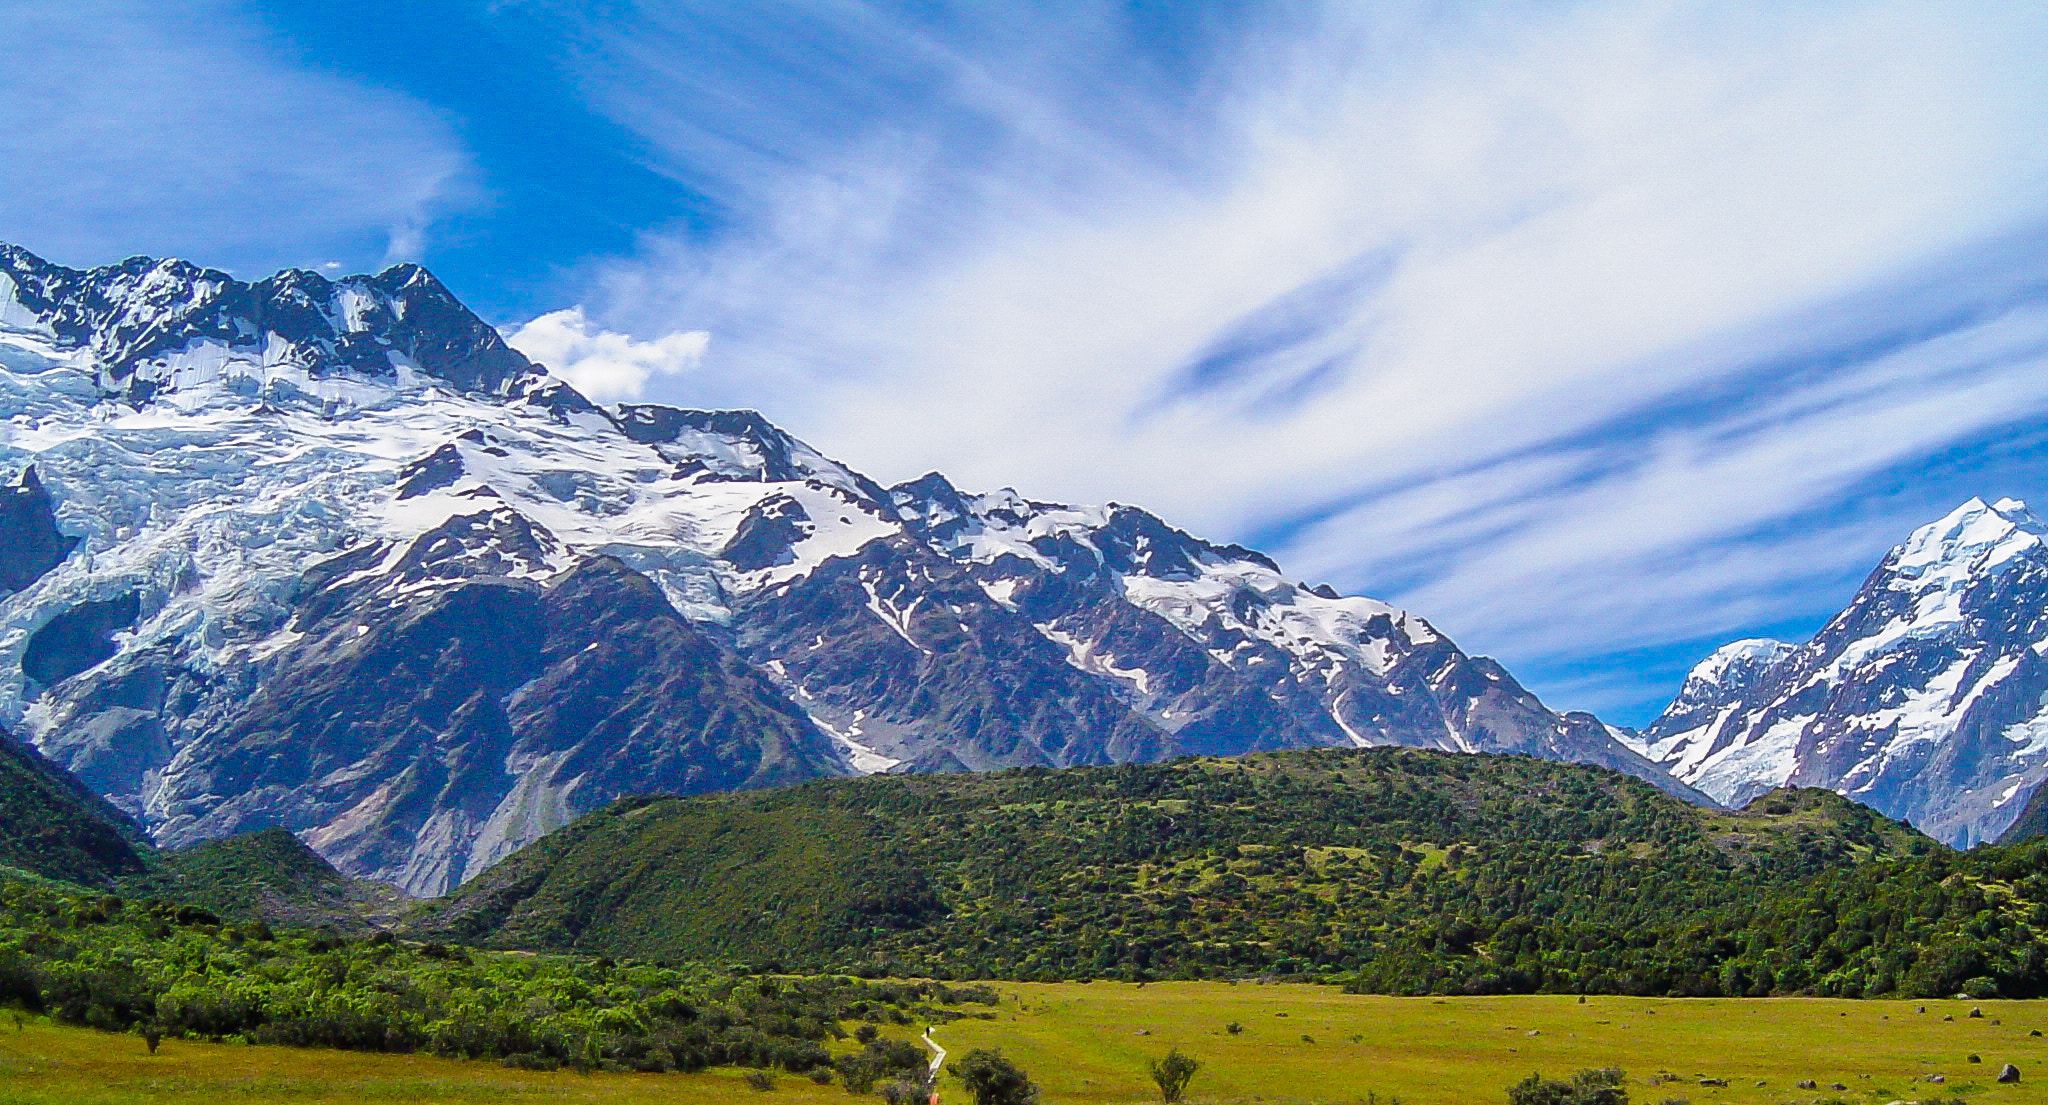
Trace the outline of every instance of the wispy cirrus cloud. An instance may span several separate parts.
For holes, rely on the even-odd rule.
[[[1407,603],[1579,705],[1640,709],[1684,654],[1716,635],[1809,622],[1843,597],[1844,579],[1962,483],[2000,494],[2048,489],[2048,460],[1989,447],[2044,411],[2026,312],[1997,315],[1997,300],[2029,301],[2039,262],[1993,263],[1966,252],[1976,244],[2019,241],[2048,214],[2048,16],[2026,6],[1640,4],[1636,6],[1244,5],[1172,22],[1120,4],[898,6],[849,2],[650,10],[604,25],[541,8],[578,48],[588,96],[725,212],[715,229],[648,237],[641,251],[589,274],[594,317],[634,334],[709,329],[706,371],[649,386],[679,402],[756,406],[881,477],[941,468],[969,485],[1014,484],[1038,496],[1141,502],[1203,532],[1270,542],[1298,569]],[[1935,301],[1982,314],[1958,321],[1925,307]]]
[[[347,257],[349,267],[417,257],[426,250],[429,228],[449,207],[474,200],[465,154],[449,125],[421,103],[310,68],[242,8],[223,0],[168,5],[116,0],[85,0],[63,4],[0,0],[0,39],[12,44],[0,76],[0,152],[8,180],[0,192],[0,236],[72,264],[96,264],[139,253],[171,254],[261,272],[322,257]]]

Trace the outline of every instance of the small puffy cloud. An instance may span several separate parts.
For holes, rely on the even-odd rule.
[[[706,331],[675,332],[651,341],[641,341],[627,334],[607,330],[591,321],[580,305],[540,315],[509,334],[506,340],[512,347],[551,370],[587,396],[598,401],[637,398],[652,377],[685,373],[700,363],[710,338]]]

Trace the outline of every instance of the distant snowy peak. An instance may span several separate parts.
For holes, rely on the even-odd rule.
[[[400,389],[426,382],[465,392],[507,396],[521,380],[543,374],[423,269],[412,263],[334,281],[304,270],[289,270],[253,284],[181,260],[140,257],[87,271],[52,264],[12,245],[0,245],[0,327],[41,334],[82,354],[104,388],[141,403],[165,392],[222,392],[289,401],[360,402],[360,395],[322,383],[351,378]]]
[[[1971,499],[1937,521],[1919,528],[1886,555],[1847,605],[1801,646],[1750,640],[1726,646],[1693,670],[1674,702],[1633,744],[1678,777],[1730,804],[1786,783],[1832,787],[1950,842],[1964,845],[1997,837],[2017,814],[2028,792],[2048,776],[2048,526],[2017,499]]]
[[[1991,504],[1973,497],[1941,520],[1918,529],[1887,557],[1879,573],[1890,573],[1895,588],[1949,585],[1980,579],[2020,557],[2039,554],[2048,540],[2048,527],[2022,501],[2008,497]]]
[[[1938,521],[1922,527],[1889,552],[1848,606],[1817,633],[1805,649],[1837,674],[1873,662],[1917,642],[1942,641],[1957,645],[2036,637],[2044,614],[2026,597],[2048,566],[2048,528],[2017,499],[2005,498],[1992,505],[1973,497]]]
[[[1752,638],[1722,646],[1688,672],[1679,696],[1680,701],[1703,702],[1721,699],[1750,690],[1769,669],[1795,651],[1795,646],[1772,639]]]
[[[962,559],[992,565],[1007,556],[1057,569],[1095,569],[1172,581],[1193,580],[1207,568],[1245,562],[1278,574],[1280,568],[1266,555],[1234,545],[1219,545],[1195,538],[1142,509],[1114,503],[1098,507],[1032,501],[1007,488],[988,494],[964,494],[937,472],[889,489],[888,498],[907,523],[931,541]]]

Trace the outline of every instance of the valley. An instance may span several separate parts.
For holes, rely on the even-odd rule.
[[[1641,733],[1545,706],[1494,660],[1464,652],[1419,615],[1292,577],[1259,551],[1200,539],[1143,510],[962,491],[937,472],[886,488],[749,412],[595,404],[516,351],[417,265],[336,280],[297,270],[251,283],[174,260],[72,270],[0,246],[0,462],[15,472],[0,498],[0,995],[32,1016],[5,1076],[24,1102],[90,1090],[107,1102],[247,1093],[270,1099],[420,1099],[715,1100],[770,1084],[791,1099],[903,1089],[926,1060],[913,1028],[933,1020],[948,1051],[1007,1048],[1061,1101],[1138,1101],[1146,1056],[1178,1043],[1207,1062],[1199,1101],[1492,1100],[1526,1074],[1615,1065],[1696,1100],[1782,1101],[1803,1079],[1872,1102],[1924,1088],[2024,1102],[2033,1090],[1955,1067],[1957,1049],[2031,1068],[2040,1042],[1946,1004],[2048,997],[2040,647],[2048,529],[2017,500],[1973,501],[1908,536],[1810,642],[1738,641],[1700,663],[1665,713]],[[103,1053],[139,1031],[169,1041],[155,1068]]]
[[[935,1033],[956,1056],[974,1047],[999,1047],[1041,1085],[1046,1100],[1079,1105],[1133,1105],[1158,1099],[1144,1075],[1146,1062],[1176,1046],[1201,1061],[1187,1098],[1197,1105],[1356,1105],[1366,1101],[1445,1105],[1505,1101],[1505,1087],[1537,1070],[1551,1077],[1591,1067],[1618,1066],[1628,1072],[1631,1100],[1770,1105],[1791,1101],[1884,1102],[1919,1098],[2024,1105],[2048,1101],[2048,1043],[2030,1033],[2045,1022],[2036,1003],[1990,1001],[1692,1000],[1591,997],[1398,998],[1346,995],[1324,987],[1249,983],[1002,984],[996,1021],[959,1021]],[[751,1092],[733,1070],[665,1075],[517,1071],[481,1062],[179,1040],[150,1057],[138,1038],[33,1022],[20,1032],[0,1029],[0,1095],[24,1105],[205,1105],[224,1100],[465,1103],[474,1102],[828,1102],[849,1100],[843,1089],[780,1074],[772,1092]],[[2000,1086],[1993,1077],[2007,1061],[2023,1071],[2020,1082]],[[953,1079],[941,1079],[942,1101],[967,1101]]]
[[[774,1105],[2048,1105],[2048,59],[2048,3],[1394,0],[859,0],[339,3],[0,0],[0,621],[0,1105]]]
[[[1863,1102],[1960,1097],[1985,1102],[2048,1101],[2048,1086],[2028,1083],[2034,1066],[2048,1060],[2048,1043],[2029,1034],[2044,1019],[2036,1003],[1588,998],[1583,1006],[1567,996],[1424,999],[1347,995],[1325,989],[1282,984],[1155,983],[1149,984],[1001,985],[1003,1020],[960,1023],[939,1036],[970,1046],[1002,1046],[1028,1071],[1041,1072],[1049,1100],[1122,1105],[1156,1099],[1144,1077],[1145,1063],[1173,1045],[1205,1062],[1189,1090],[1193,1101],[1354,1103],[1398,1097],[1409,1105],[1449,1105],[1506,1100],[1505,1088],[1536,1070],[1552,1078],[1586,1068],[1619,1067],[1628,1073],[1631,1101],[1683,1100],[1751,1105],[1834,1099]],[[2004,1061],[2023,1069],[2022,1082],[1998,1086],[1992,1079]],[[1725,1079],[1728,1086],[1702,1086],[1701,1078]],[[1943,1076],[1942,1084],[1918,1081],[1930,1073]]]

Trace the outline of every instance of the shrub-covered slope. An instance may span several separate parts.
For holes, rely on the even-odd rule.
[[[77,887],[189,904],[238,920],[361,931],[398,913],[405,899],[389,886],[346,878],[286,830],[272,829],[246,833],[176,852],[155,850],[130,818],[84,787],[75,777],[24,745],[0,733],[0,876],[23,875]]]
[[[1701,918],[1699,924],[1667,927],[1655,949],[1635,941],[1641,972],[1663,966],[1675,977],[1686,976],[1691,992],[1759,996],[1776,993],[1816,993],[1833,996],[1902,995],[2035,998],[2048,996],[2048,955],[2041,938],[2048,930],[2048,842],[1956,852],[1938,849],[1900,860],[1829,871],[1763,898]],[[1704,977],[1716,965],[1718,976]]]
[[[30,748],[0,732],[0,865],[45,878],[100,887],[119,877],[144,870],[143,852],[149,848],[139,829],[129,819]]]
[[[1117,767],[827,781],[771,793],[621,802],[529,847],[432,907],[417,921],[425,934],[492,945],[670,957],[773,959],[790,966],[1000,977],[1185,977],[1273,973],[1347,980],[1374,990],[1709,992],[1720,983],[1721,946],[1674,963],[1662,948],[1679,934],[1742,916],[1772,895],[1864,863],[1937,850],[1924,836],[1826,791],[1773,791],[1739,813],[1700,810],[1614,771],[1521,758],[1376,749],[1310,751]]]
[[[18,883],[0,883],[0,1004],[46,1012],[62,1021],[106,1029],[282,1044],[500,1059],[525,1067],[668,1071],[728,1064],[779,1068],[857,1084],[924,1066],[923,1050],[900,1040],[851,1051],[841,1022],[928,1023],[964,1015],[944,1005],[994,1001],[986,988],[955,989],[929,983],[865,983],[850,978],[736,979],[711,971],[583,958],[505,955],[399,942],[387,934],[358,941],[306,933],[279,933],[260,923],[229,924],[195,907],[60,892]]]
[[[285,829],[270,828],[205,843],[184,850],[148,853],[148,871],[117,880],[115,887],[122,895],[191,904],[226,918],[306,928],[327,927],[360,934],[396,916],[408,902],[400,892],[384,884],[347,878]]]

